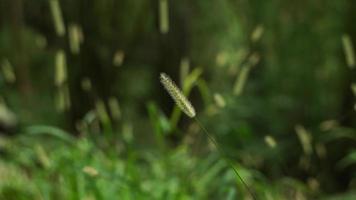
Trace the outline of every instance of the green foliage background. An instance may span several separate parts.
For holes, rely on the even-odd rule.
[[[351,85],[356,83],[355,66],[348,66],[341,37],[347,35],[355,45],[356,29],[354,25],[356,4],[355,0],[315,0],[311,1],[253,0],[180,0],[75,0],[0,0],[0,199],[216,199],[251,199],[248,193],[215,149],[204,136],[196,123],[182,114],[159,83],[159,72],[165,72],[173,78],[193,103],[200,119],[226,152],[244,179],[259,199],[356,199],[355,163],[356,159],[356,131],[355,98]],[[58,50],[65,53],[67,72],[64,85],[55,85]],[[65,34],[58,33],[50,5],[57,1],[65,29]],[[78,53],[73,52],[70,31],[73,25],[81,30],[83,39]],[[62,87],[68,87],[70,103],[69,109],[57,109],[58,95],[63,93]],[[167,2],[169,29],[167,33],[161,31],[161,2]],[[10,64],[17,81],[11,83],[6,75],[5,63]],[[91,89],[83,89],[84,79],[90,80]],[[266,137],[275,139],[275,147],[267,144]],[[119,109],[111,106],[113,99],[118,101]],[[114,56],[120,56],[122,63],[113,62]]]

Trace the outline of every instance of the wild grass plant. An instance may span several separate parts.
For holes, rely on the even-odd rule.
[[[195,119],[197,123],[204,132],[208,138],[215,146],[223,157],[231,167],[238,178],[244,186],[245,188],[253,198],[253,199],[257,199],[253,193],[250,188],[245,182],[244,180],[238,172],[234,165],[230,160],[230,159],[226,157],[227,155],[217,142],[213,136],[209,133],[199,120],[196,115],[195,109],[194,108],[191,103],[184,95],[178,87],[171,79],[169,76],[164,73],[161,73],[160,76],[161,83],[181,110],[191,118]]]
[[[0,167],[0,199],[109,199],[118,198],[126,200],[137,199],[236,199],[244,198],[268,199],[308,199],[318,192],[321,183],[315,178],[309,178],[307,184],[291,177],[285,177],[275,180],[271,180],[265,175],[254,169],[247,168],[238,162],[229,161],[227,154],[206,129],[198,119],[191,124],[191,132],[194,132],[194,125],[200,127],[218,151],[211,150],[206,156],[200,157],[192,154],[189,142],[180,144],[175,147],[170,147],[165,138],[166,133],[172,131],[173,125],[155,103],[148,103],[148,111],[155,134],[154,146],[148,147],[139,147],[139,142],[134,128],[129,123],[120,121],[119,125],[120,135],[105,134],[106,126],[114,127],[111,121],[101,113],[105,104],[102,100],[98,109],[86,114],[78,128],[81,135],[77,138],[73,137],[70,133],[51,126],[31,126],[23,129],[21,135],[13,139],[1,139],[0,147],[6,156],[1,158]],[[325,157],[326,149],[325,145],[331,142],[339,141],[352,136],[354,130],[341,128],[335,123],[328,121],[321,124],[321,130],[326,131],[325,138],[315,138],[311,141],[305,138],[310,137],[310,132],[300,124],[296,129],[301,139],[300,144],[302,150],[306,149],[307,155]],[[165,86],[184,111],[194,118],[197,117],[196,111],[186,97],[167,75],[163,75],[163,84],[170,84]],[[281,150],[281,141],[276,144],[275,139],[270,136],[266,140],[265,150],[266,158]],[[352,150],[338,165],[340,169],[352,166],[355,161]],[[190,88],[199,83],[199,78],[191,78],[191,83],[185,87]],[[333,198],[353,199],[352,193]],[[311,160],[305,159],[300,167],[307,167]],[[186,77],[192,77],[192,71]],[[310,147],[316,150],[310,152]],[[104,111],[108,116],[110,112]]]
[[[59,0],[37,1],[11,0],[1,5],[0,40],[0,200],[40,199],[101,200],[113,199],[134,200],[211,200],[220,199],[303,200],[307,199],[356,200],[355,101],[355,33],[353,24],[355,5],[352,0],[338,0],[285,2],[273,1],[175,1],[163,0],[151,1],[113,0],[91,1],[71,1]],[[161,82],[176,103],[172,104],[159,85],[158,71],[166,71],[179,81],[181,90],[166,74],[161,74]],[[194,108],[187,97],[196,103]],[[181,117],[185,113],[189,118]]]

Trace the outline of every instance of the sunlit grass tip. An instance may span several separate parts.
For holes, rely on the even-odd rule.
[[[161,73],[160,76],[160,80],[162,84],[167,91],[178,106],[185,114],[192,118],[196,116],[196,113],[194,108],[190,102],[185,96],[181,90],[178,87],[167,74],[163,73]]]
[[[356,61],[354,47],[352,43],[351,37],[347,34],[344,34],[342,37],[342,42],[345,55],[347,64],[349,68],[354,68],[356,64]]]

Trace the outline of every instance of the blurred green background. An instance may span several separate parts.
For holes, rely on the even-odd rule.
[[[274,200],[293,199],[299,200],[310,199],[346,200],[356,199],[356,74],[354,45],[356,41],[356,0],[301,0],[297,1],[265,0],[179,0],[0,0],[0,200],[44,199],[100,200],[105,199],[162,199],[183,200],[188,199],[253,199],[216,149],[204,135],[195,120],[188,118],[178,109],[160,84],[159,74],[164,71],[179,85],[197,110],[197,116],[215,138],[258,199]]]

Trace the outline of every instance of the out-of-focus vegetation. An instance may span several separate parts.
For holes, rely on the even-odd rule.
[[[196,122],[184,116],[159,83],[160,71],[169,74],[179,85],[195,106],[198,117],[216,139],[242,177],[259,199],[273,200],[284,199],[320,199],[337,200],[356,199],[356,70],[355,63],[356,27],[356,0],[295,1],[231,0],[210,1],[202,0],[189,1],[157,0],[75,0],[40,0],[36,1],[14,0],[0,0],[0,199],[76,199],[80,200],[107,199],[251,199],[247,191],[202,132]]]

